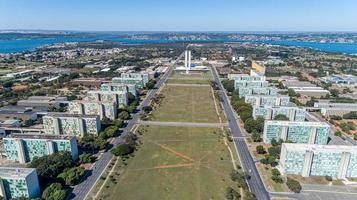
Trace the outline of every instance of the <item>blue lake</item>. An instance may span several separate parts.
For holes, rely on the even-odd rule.
[[[111,36],[96,36],[98,37],[76,38],[68,38],[64,37],[50,38],[26,39],[12,40],[0,40],[0,53],[14,53],[33,50],[38,47],[45,45],[58,43],[71,42],[80,42],[102,40],[107,40],[115,42],[121,42],[129,45],[132,44],[161,43],[184,42],[184,41],[164,40],[154,40],[132,39],[119,39],[115,37]],[[231,40],[213,40],[211,41],[185,41],[186,42],[241,42],[262,43],[280,45],[295,46],[314,49],[322,51],[329,52],[349,54],[353,54],[357,55],[357,43],[349,44],[351,43],[323,43],[313,42],[291,41],[287,40],[275,41],[253,41]]]

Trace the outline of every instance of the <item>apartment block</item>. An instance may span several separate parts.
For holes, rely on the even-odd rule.
[[[4,200],[22,197],[31,198],[36,198],[40,196],[40,187],[37,174],[36,169],[32,168],[22,168],[4,167],[0,167],[0,195]]]
[[[264,76],[251,76],[248,74],[228,74],[228,78],[229,80],[242,81],[265,81],[266,79],[266,77]]]
[[[78,159],[77,139],[73,136],[45,135],[39,134],[11,134],[3,139],[4,143],[4,151],[6,155],[7,159],[24,163],[32,161],[36,157],[40,157],[52,154],[56,152],[63,151],[67,151],[71,153],[73,159]]]
[[[266,120],[264,126],[263,139],[264,143],[270,143],[273,138],[278,141],[280,139],[285,141],[287,140],[291,141],[295,143],[316,144],[320,144],[327,145],[328,139],[330,132],[330,127],[327,123],[323,122],[311,122],[303,121],[299,122],[295,121],[286,121],[270,120]]]
[[[101,85],[101,91],[111,91],[128,92],[137,97],[138,94],[136,85],[134,84],[118,84],[110,83],[106,83]]]
[[[300,175],[304,177],[315,176],[330,176],[336,179],[351,178],[357,178],[357,146],[329,145],[303,144],[297,144],[283,143],[282,146],[279,164],[278,168],[282,174]]]
[[[289,96],[279,95],[274,96],[268,95],[249,95],[245,96],[245,102],[250,104],[254,107],[255,106],[289,106],[290,98]]]
[[[235,80],[234,82],[234,86],[236,90],[243,87],[267,87],[268,85],[268,81],[258,81],[252,80],[254,81],[239,80]]]
[[[280,115],[285,115],[291,121],[305,121],[306,110],[305,108],[295,107],[282,106],[282,107],[262,106],[254,106],[253,109],[253,118],[256,119],[259,117],[269,120],[274,119],[275,116]]]
[[[113,84],[135,84],[138,89],[141,89],[145,87],[146,83],[148,83],[149,79],[149,74],[147,73],[123,73],[122,72],[121,77],[114,77],[112,80]]]
[[[238,89],[240,98],[241,97],[244,97],[248,95],[269,95],[273,96],[278,95],[278,90],[276,88],[270,87],[242,87]]]
[[[59,113],[47,113],[49,114],[43,117],[43,123],[44,129],[46,134],[57,135],[64,135],[83,136],[86,134],[92,134],[96,135],[100,132],[101,128],[101,123],[98,115],[85,115],[79,114]]]
[[[128,99],[127,92],[121,91],[88,91],[87,94],[87,100],[92,101],[101,101],[114,102],[121,108],[122,108],[127,105],[128,105]]]
[[[69,113],[73,114],[86,115],[96,115],[100,116],[100,119],[103,119],[105,117],[110,119],[113,120],[116,118],[117,114],[117,106],[115,102],[99,101],[70,101],[68,109]]]

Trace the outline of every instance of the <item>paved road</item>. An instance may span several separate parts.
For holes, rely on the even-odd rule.
[[[173,122],[155,121],[143,121],[139,120],[138,123],[139,124],[144,125],[148,125],[165,126],[175,126],[192,127],[205,127],[220,128],[226,126],[228,126],[228,123],[210,123],[192,122]]]
[[[229,127],[231,131],[234,138],[234,142],[237,150],[244,170],[251,178],[247,180],[249,188],[250,188],[251,192],[255,195],[258,200],[266,200],[270,199],[269,194],[266,190],[258,172],[254,162],[250,154],[247,146],[244,139],[239,126],[236,120],[233,109],[231,107],[223,87],[219,79],[218,74],[215,68],[216,67],[212,67],[212,72],[214,81],[216,81],[218,85],[219,89],[218,93],[222,102],[225,113],[227,118],[229,122]]]
[[[95,162],[93,166],[91,172],[87,173],[82,182],[74,187],[73,188],[72,194],[68,199],[81,200],[85,199],[87,195],[90,191],[93,186],[107,166],[111,159],[113,155],[109,151],[105,151],[102,155],[99,160]],[[126,127],[122,129],[121,128],[122,132],[121,136],[115,138],[113,142],[112,141],[113,146],[118,145],[121,141],[121,137],[130,133],[130,131],[138,121],[142,112],[142,108],[149,105],[151,100],[154,98],[160,88],[172,72],[174,67],[179,60],[183,57],[184,53],[182,53],[168,70],[160,79],[157,83],[155,89],[150,90],[145,98],[142,102],[138,107],[138,112],[132,115],[132,119],[128,121],[128,123]]]

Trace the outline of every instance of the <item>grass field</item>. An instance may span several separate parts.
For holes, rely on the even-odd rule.
[[[138,151],[135,153],[135,157],[131,158],[124,170],[118,170],[119,176],[113,175],[113,181],[108,181],[101,194],[98,199],[128,199],[132,200],[139,199],[155,200],[170,199],[224,199],[226,187],[235,185],[230,179],[229,174],[233,168],[230,156],[226,146],[223,143],[222,130],[218,129],[198,127],[181,127],[141,126],[137,131],[141,144]]]
[[[152,116],[150,120],[161,121],[191,122],[197,122],[218,123],[219,121],[218,117],[215,110],[214,104],[213,97],[210,86],[204,87],[195,87],[177,86],[167,85],[161,92],[165,97],[160,105],[157,109],[153,111]]]
[[[184,84],[208,84],[211,78],[211,73],[209,72],[196,73],[186,74],[183,72],[178,72],[174,71],[171,75],[167,81],[167,83]]]

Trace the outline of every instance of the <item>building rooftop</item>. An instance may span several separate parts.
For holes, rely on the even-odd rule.
[[[48,140],[70,140],[76,136],[62,135],[56,135],[38,134],[11,134],[5,137],[6,138],[26,139],[32,139],[39,140],[37,139]]]
[[[0,177],[4,179],[15,179],[24,178],[26,177],[33,172],[37,170],[34,168],[24,168],[6,167],[0,167]]]
[[[246,95],[245,98],[253,97],[266,98],[285,98],[283,97],[287,98],[291,98],[287,95],[281,95],[277,94],[279,95]]]
[[[15,112],[19,113],[32,112],[44,112],[48,111],[48,108],[46,107],[42,107],[38,106],[34,107],[30,106],[20,106],[18,105],[14,106],[10,105],[8,106],[0,107],[0,112]]]
[[[98,103],[96,104],[105,103],[116,104],[115,102],[111,101],[98,101],[88,100],[82,99],[84,100],[76,100],[69,102],[72,103],[83,103],[81,104],[90,103]]]
[[[290,81],[283,81],[282,84],[286,87],[290,88],[291,87],[315,87],[317,86],[307,81],[300,81],[296,80],[292,80]]]
[[[96,118],[99,116],[97,115],[89,115],[73,114],[68,113],[56,112],[50,112],[46,115],[48,116],[55,117],[66,117],[71,118],[69,117],[78,118]]]
[[[310,144],[306,144],[298,143],[300,144],[294,143],[283,143],[282,146],[287,148],[290,149],[306,151],[307,150],[313,151],[332,152],[336,153],[349,152],[353,152],[357,154],[357,146],[336,145],[326,145]]]
[[[266,120],[265,122],[270,124],[271,125],[280,125],[297,126],[317,126],[321,127],[322,126],[326,127],[330,127],[326,122],[322,122],[302,121],[292,121],[276,120]]]

